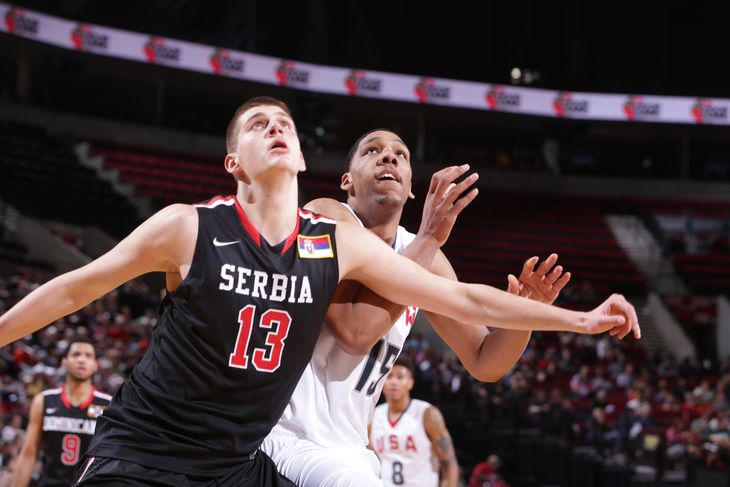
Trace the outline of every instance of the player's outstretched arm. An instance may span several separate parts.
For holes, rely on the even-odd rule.
[[[531,335],[531,330],[515,330],[498,328],[491,331],[484,327],[476,327],[460,323],[447,317],[432,313],[426,312],[426,316],[434,329],[454,351],[471,375],[482,381],[493,382],[498,380],[511,369],[523,354]],[[526,260],[519,278],[513,275],[508,276],[508,292],[517,295],[549,304],[553,303],[562,289],[570,279],[570,273],[563,273],[563,266],[555,266],[558,256],[553,253],[535,269],[539,259],[535,257]],[[439,255],[434,265],[434,272],[449,279],[456,280],[456,275],[444,255]]]
[[[439,487],[457,487],[459,479],[459,468],[451,437],[447,428],[443,417],[440,411],[436,407],[432,406],[425,410],[423,418],[424,428],[433,446],[433,451],[439,463],[439,476],[440,480]]]
[[[194,207],[187,205],[172,205],[162,210],[148,219],[110,251],[85,266],[57,277],[35,290],[0,317],[0,347],[33,332],[54,321],[85,306],[94,300],[133,278],[148,272],[179,272],[191,263],[197,235],[197,214]]]
[[[327,313],[326,323],[340,344],[348,353],[362,355],[367,354],[375,343],[382,337],[403,312],[405,307],[387,300],[356,281],[346,280],[339,284]],[[478,179],[478,175],[473,174],[458,184],[453,184],[454,180],[470,169],[468,165],[446,167],[434,174],[425,200],[422,219],[418,234],[414,240],[401,254],[426,268],[430,267],[439,248],[445,243],[459,214],[476,197],[477,189],[468,191],[460,200],[456,199]],[[332,199],[323,198],[311,201],[305,208],[334,218],[339,222],[345,221],[357,224],[351,212],[340,203]]]
[[[591,312],[578,312],[551,306],[507,293],[485,285],[459,283],[430,273],[411,261],[395,253],[385,244],[372,234],[358,227],[343,223],[337,226],[336,233],[340,278],[358,280],[379,294],[397,303],[415,305],[425,310],[448,316],[460,322],[480,326],[485,325],[512,329],[558,331],[569,331],[583,333],[600,333],[619,327],[618,334],[621,338],[633,330],[636,337],[640,336],[636,313],[632,305],[619,295],[613,295]]]
[[[10,487],[27,487],[30,482],[32,474],[42,442],[43,404],[43,396],[39,394],[33,398],[31,405],[29,420],[22,446],[16,462],[14,476]]]

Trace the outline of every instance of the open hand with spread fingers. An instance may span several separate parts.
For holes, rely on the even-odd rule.
[[[421,223],[418,235],[427,235],[434,239],[440,246],[444,244],[448,238],[458,215],[476,196],[478,192],[476,188],[469,190],[467,189],[478,180],[478,173],[473,173],[458,183],[453,183],[455,179],[469,171],[469,164],[459,166],[449,166],[433,174],[428,192],[425,200]],[[465,193],[463,197],[458,197]]]
[[[561,265],[555,265],[558,259],[558,255],[553,253],[536,268],[535,267],[539,260],[538,256],[533,256],[524,262],[522,271],[519,278],[511,274],[508,277],[508,292],[524,297],[548,304],[552,304],[570,280],[571,276],[571,272],[565,272]]]

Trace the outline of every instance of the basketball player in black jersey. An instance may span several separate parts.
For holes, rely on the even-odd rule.
[[[576,312],[530,301],[484,285],[465,284],[438,277],[399,255],[371,233],[347,222],[340,223],[297,209],[297,174],[306,167],[289,107],[277,100],[258,96],[239,107],[229,125],[225,168],[237,181],[237,194],[197,206],[174,204],[152,216],[108,253],[79,269],[60,276],[35,290],[0,318],[0,346],[16,340],[81,307],[127,281],[146,272],[166,272],[168,293],[149,349],[100,420],[77,484],[90,485],[280,485],[280,481],[271,461],[257,449],[283,411],[310,357],[338,280],[355,279],[394,302],[418,306],[478,326],[495,323],[507,328],[528,329],[540,322],[540,329],[598,333],[611,330],[622,335],[639,332],[635,310],[621,295],[613,295],[591,312]],[[467,188],[468,181],[447,192],[448,184],[432,188],[432,193],[454,205],[466,204],[455,198]],[[452,168],[448,183],[467,169]]]
[[[71,340],[64,354],[62,365],[66,370],[66,381],[62,387],[45,391],[33,398],[30,413],[30,418],[25,437],[16,465],[12,487],[28,487],[39,451],[41,455],[42,469],[38,487],[67,487],[72,483],[74,470],[80,459],[84,456],[93,435],[97,418],[109,404],[111,396],[96,390],[92,383],[92,378],[98,367],[94,344],[87,338],[80,337]]]

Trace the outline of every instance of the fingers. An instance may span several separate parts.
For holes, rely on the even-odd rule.
[[[543,282],[549,286],[552,286],[563,273],[563,266],[558,265],[548,274],[545,277]]]
[[[524,282],[524,280],[528,278],[534,271],[534,267],[539,260],[539,257],[533,256],[524,262],[522,271],[520,276],[520,280]]]
[[[626,300],[624,296],[618,294],[614,294],[609,299],[609,311],[612,316],[620,316],[624,321],[623,325],[614,328],[609,331],[610,335],[616,337],[621,340],[632,333],[636,339],[641,339],[641,332],[638,321],[638,317],[634,306]]]
[[[455,179],[467,172],[470,167],[467,163],[459,166],[450,166],[439,171],[433,174],[429,189],[429,193],[433,193],[437,196],[445,197],[449,193],[448,189]]]
[[[468,188],[477,181],[479,177],[478,173],[473,173],[457,184],[453,183],[453,179],[463,174],[463,172],[454,177],[444,193],[444,197],[447,202],[455,205],[456,199]],[[468,170],[468,165],[465,165],[467,168]]]
[[[478,189],[476,188],[471,189],[466,195],[459,199],[453,204],[453,208],[456,215],[460,214],[460,212],[474,200],[478,194]]]
[[[565,272],[553,285],[553,290],[557,293],[559,293],[571,279],[572,275],[570,272]]]
[[[541,280],[545,276],[549,269],[551,269],[555,264],[557,262],[558,256],[557,254],[553,253],[546,259],[541,263],[536,272]]]
[[[520,284],[515,275],[509,274],[508,277],[508,287],[507,291],[512,294],[517,295],[519,295],[520,285]]]

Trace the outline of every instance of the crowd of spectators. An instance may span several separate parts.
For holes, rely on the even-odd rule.
[[[646,351],[641,344],[630,339],[618,341],[608,336],[593,336],[570,334],[535,333],[519,363],[497,383],[484,383],[473,379],[451,353],[433,353],[429,343],[415,335],[408,340],[405,352],[414,359],[418,369],[415,396],[440,404],[464,404],[465,410],[495,422],[512,425],[515,429],[538,429],[542,434],[566,438],[574,445],[592,445],[601,457],[639,462],[648,451],[662,453],[668,468],[685,469],[690,461],[708,468],[727,469],[730,465],[730,359],[720,366],[709,363],[696,364],[686,360],[679,362],[669,355],[656,355]]]
[[[652,445],[661,446],[667,461],[681,468],[689,461],[720,469],[730,467],[730,361],[713,367],[651,354],[631,338],[620,342],[610,337],[547,333],[535,333],[520,361],[502,380],[494,383],[483,383],[472,378],[450,352],[436,352],[429,341],[414,333],[407,341],[404,352],[412,357],[417,365],[415,396],[445,407],[457,405],[486,420],[521,428],[539,429],[542,433],[566,438],[574,445],[593,445],[600,455],[635,458]],[[0,453],[3,465],[7,467],[21,444],[32,396],[62,382],[61,356],[71,336],[78,334],[90,335],[96,344],[101,365],[94,384],[101,390],[113,393],[125,379],[148,346],[161,296],[142,280],[134,280],[73,314],[61,319],[38,332],[0,350],[0,412],[3,420],[0,432]],[[20,270],[12,276],[0,279],[0,315],[50,276],[30,270]]]

